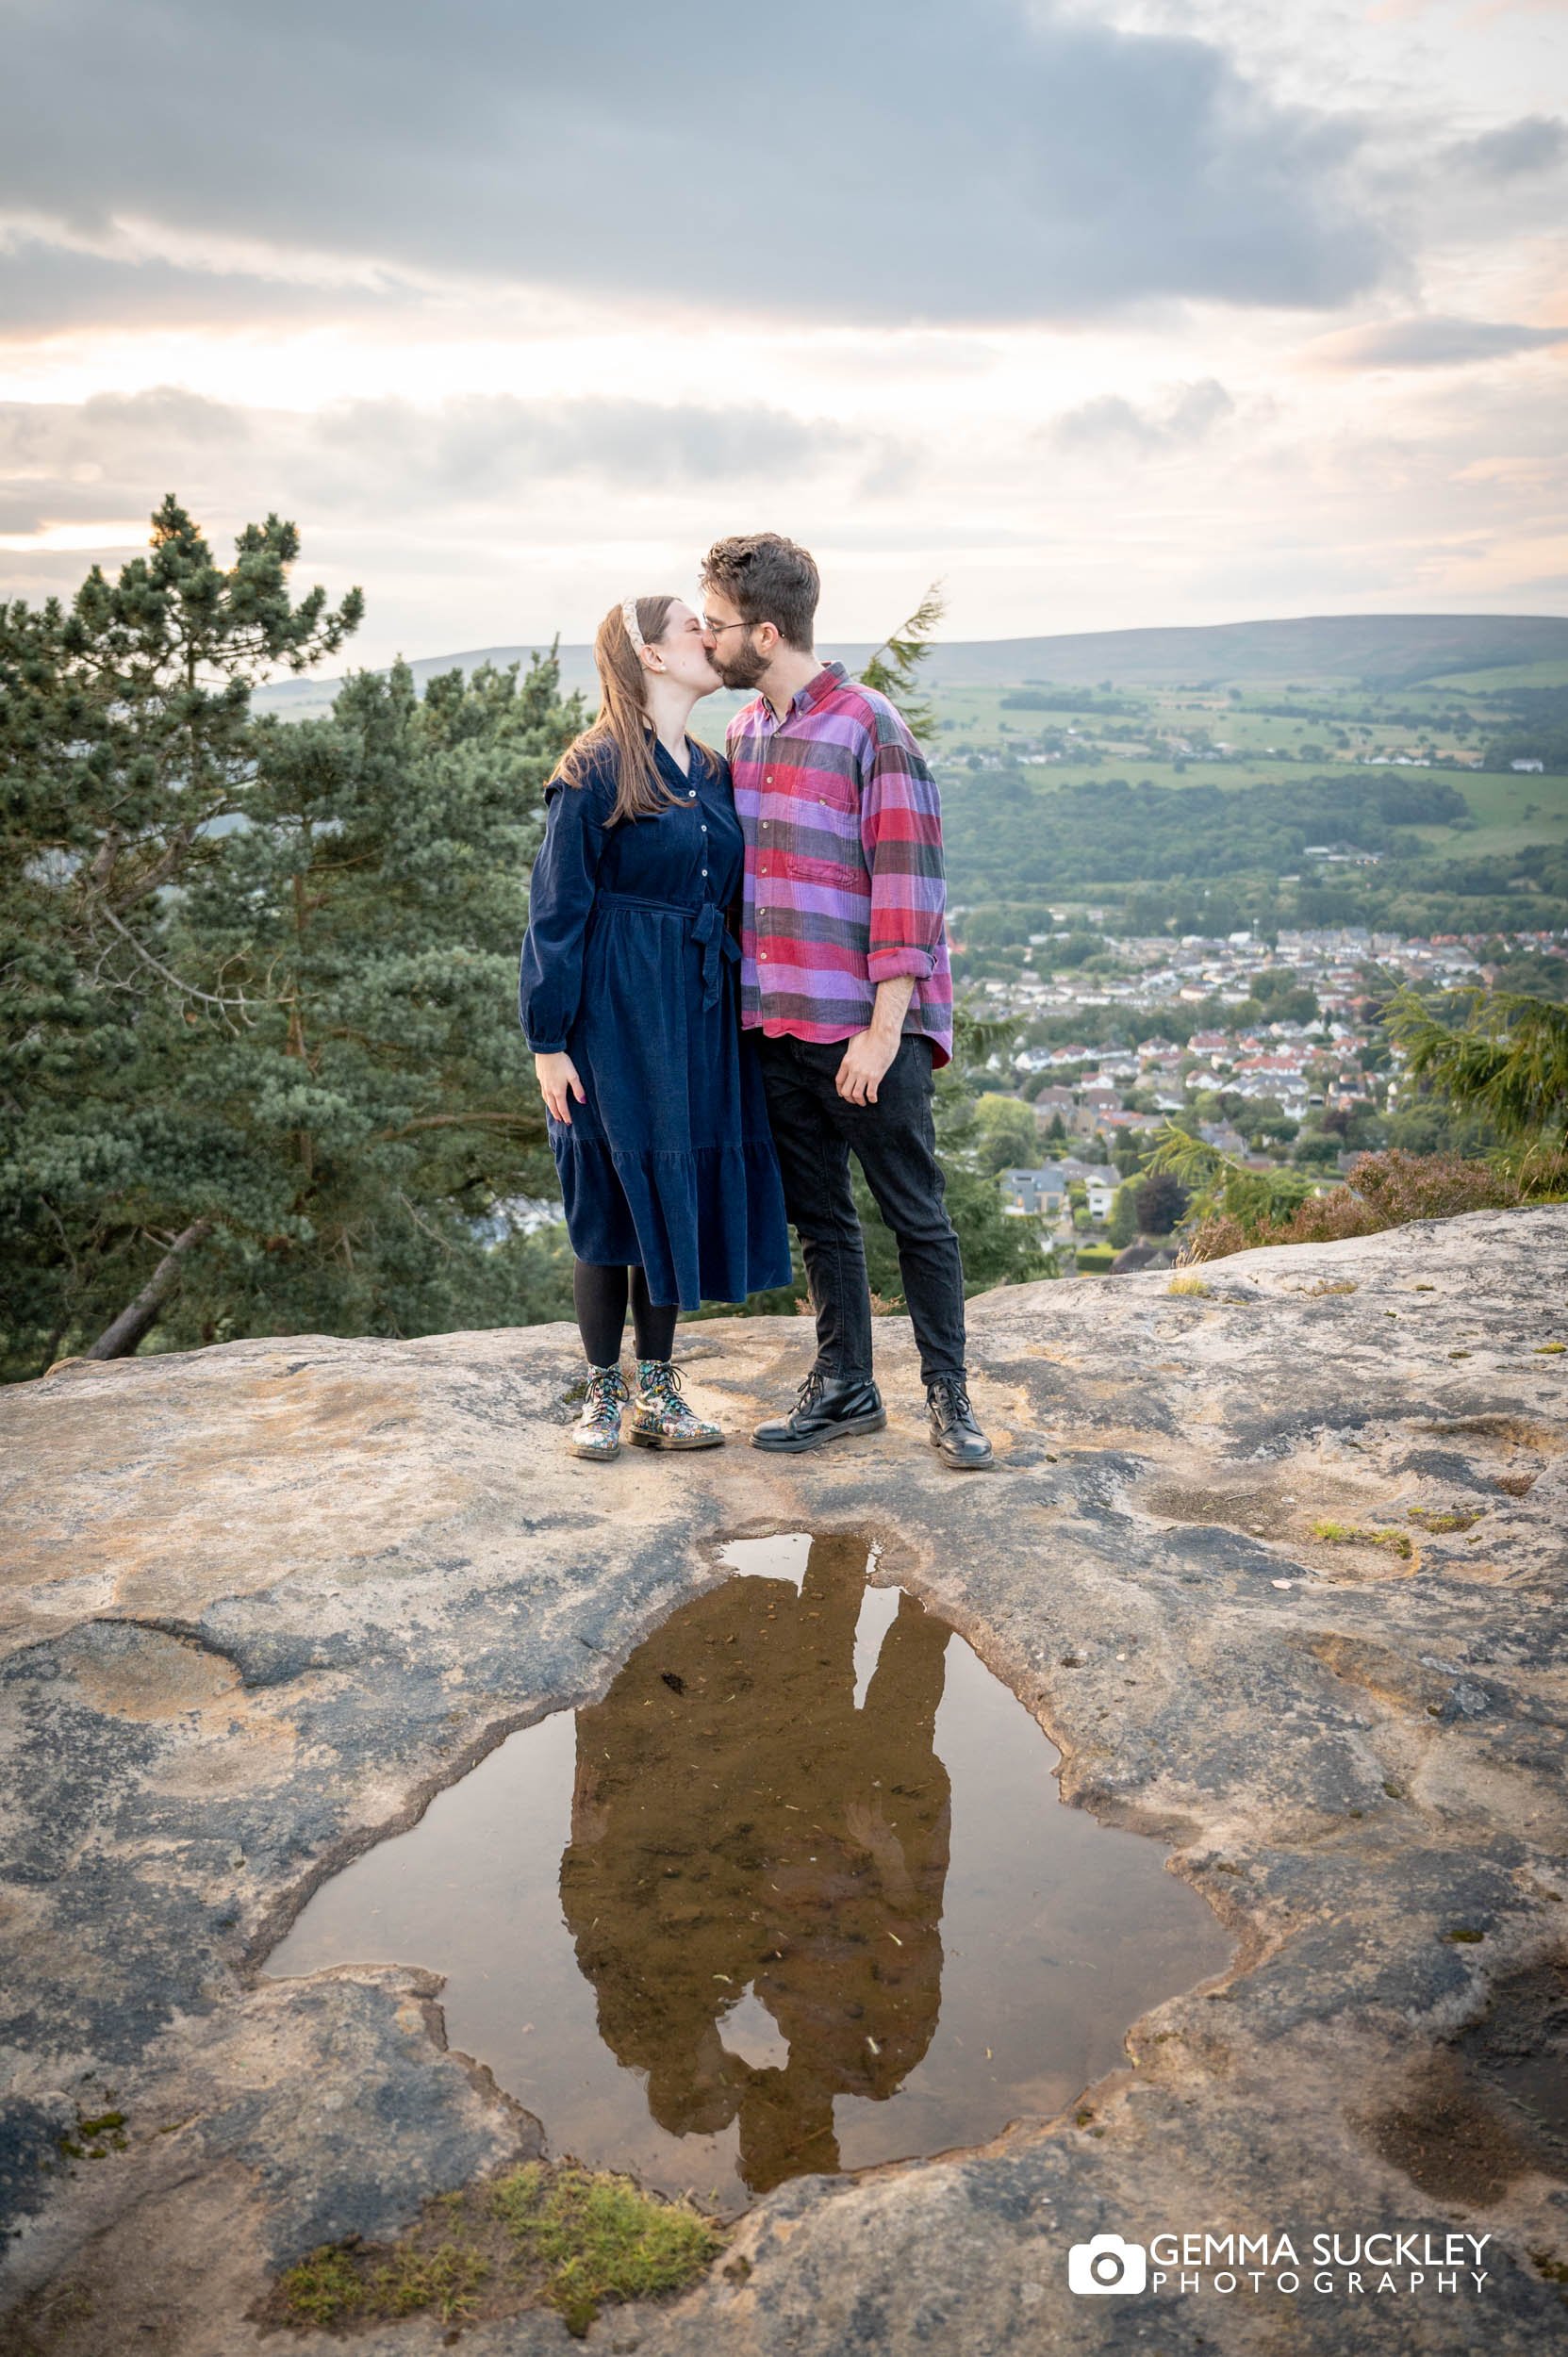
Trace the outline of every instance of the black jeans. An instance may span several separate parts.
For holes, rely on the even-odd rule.
[[[786,1036],[762,1038],[761,1052],[770,1122],[782,1170],[786,1211],[800,1235],[817,1325],[817,1370],[832,1380],[871,1376],[872,1325],[864,1241],[848,1170],[850,1151],[858,1160],[879,1211],[897,1241],[904,1292],[927,1385],[942,1376],[963,1377],[965,1370],[964,1281],[959,1242],[944,1204],[944,1180],[933,1148],[932,1045],[922,1037],[906,1034],[872,1104],[853,1105],[838,1096],[834,1084],[846,1044],[808,1042]]]

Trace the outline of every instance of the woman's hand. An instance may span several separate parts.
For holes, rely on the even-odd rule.
[[[570,1126],[569,1099],[573,1093],[579,1102],[586,1102],[586,1092],[570,1057],[564,1051],[535,1054],[536,1072],[546,1107],[551,1115],[567,1126]]]

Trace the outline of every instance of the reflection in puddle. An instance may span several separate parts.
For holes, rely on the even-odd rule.
[[[277,1975],[353,1962],[415,1963],[444,1972],[447,2035],[543,2121],[553,2151],[734,2207],[785,2178],[981,2143],[1015,2117],[1058,2111],[1096,2075],[1123,2062],[1122,2033],[1147,2006],[1225,1966],[1230,1948],[1203,1903],[1163,1870],[1157,1846],[1058,1805],[1054,1747],[951,1627],[896,1589],[868,1588],[864,1542],[798,1537],[734,1544],[725,1557],[739,1575],[678,1610],[626,1661],[602,1702],[517,1734],[430,1806],[419,1825],[357,1860],[318,1892],[268,1966]]]

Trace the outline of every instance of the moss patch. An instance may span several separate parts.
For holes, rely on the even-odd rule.
[[[668,2296],[693,2283],[723,2247],[723,2233],[688,2203],[665,2201],[620,2176],[534,2162],[427,2204],[418,2223],[394,2244],[371,2248],[355,2242],[318,2250],[284,2274],[253,2316],[264,2325],[347,2332],[424,2312],[451,2326],[508,2316],[539,2304],[556,2308],[574,2336],[584,2335],[603,2304]]]
[[[654,2200],[627,2179],[569,2167],[548,2172],[537,2163],[514,2171],[491,2191],[492,2209],[529,2265],[543,2273],[545,2299],[560,2310],[572,2332],[585,2332],[602,2302],[654,2298],[676,2291],[697,2277],[718,2253],[723,2240],[712,2223],[686,2204]]]
[[[314,2251],[284,2275],[277,2289],[286,2321],[296,2326],[332,2327],[365,2310],[368,2282],[348,2250],[326,2247]]]
[[[1408,1562],[1413,1558],[1414,1549],[1409,1534],[1399,1530],[1349,1525],[1329,1520],[1317,1520],[1312,1525],[1313,1535],[1320,1540],[1334,1544],[1360,1544],[1382,1547]]]
[[[1479,1512],[1432,1509],[1414,1508],[1407,1509],[1407,1519],[1429,1533],[1440,1534],[1468,1531],[1480,1518]]]
[[[116,2109],[91,2117],[78,2109],[74,2130],[57,2138],[58,2148],[63,2158],[98,2160],[128,2150],[128,2139],[125,2134],[125,2115]]]

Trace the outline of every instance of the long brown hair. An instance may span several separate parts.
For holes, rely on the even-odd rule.
[[[678,799],[659,777],[654,751],[654,735],[647,715],[644,668],[618,602],[603,618],[594,638],[594,658],[602,687],[601,711],[561,756],[555,774],[567,786],[581,787],[594,769],[597,756],[610,744],[616,754],[616,799],[607,824],[653,816]],[[675,598],[671,592],[635,598],[636,623],[646,645],[662,640]]]

